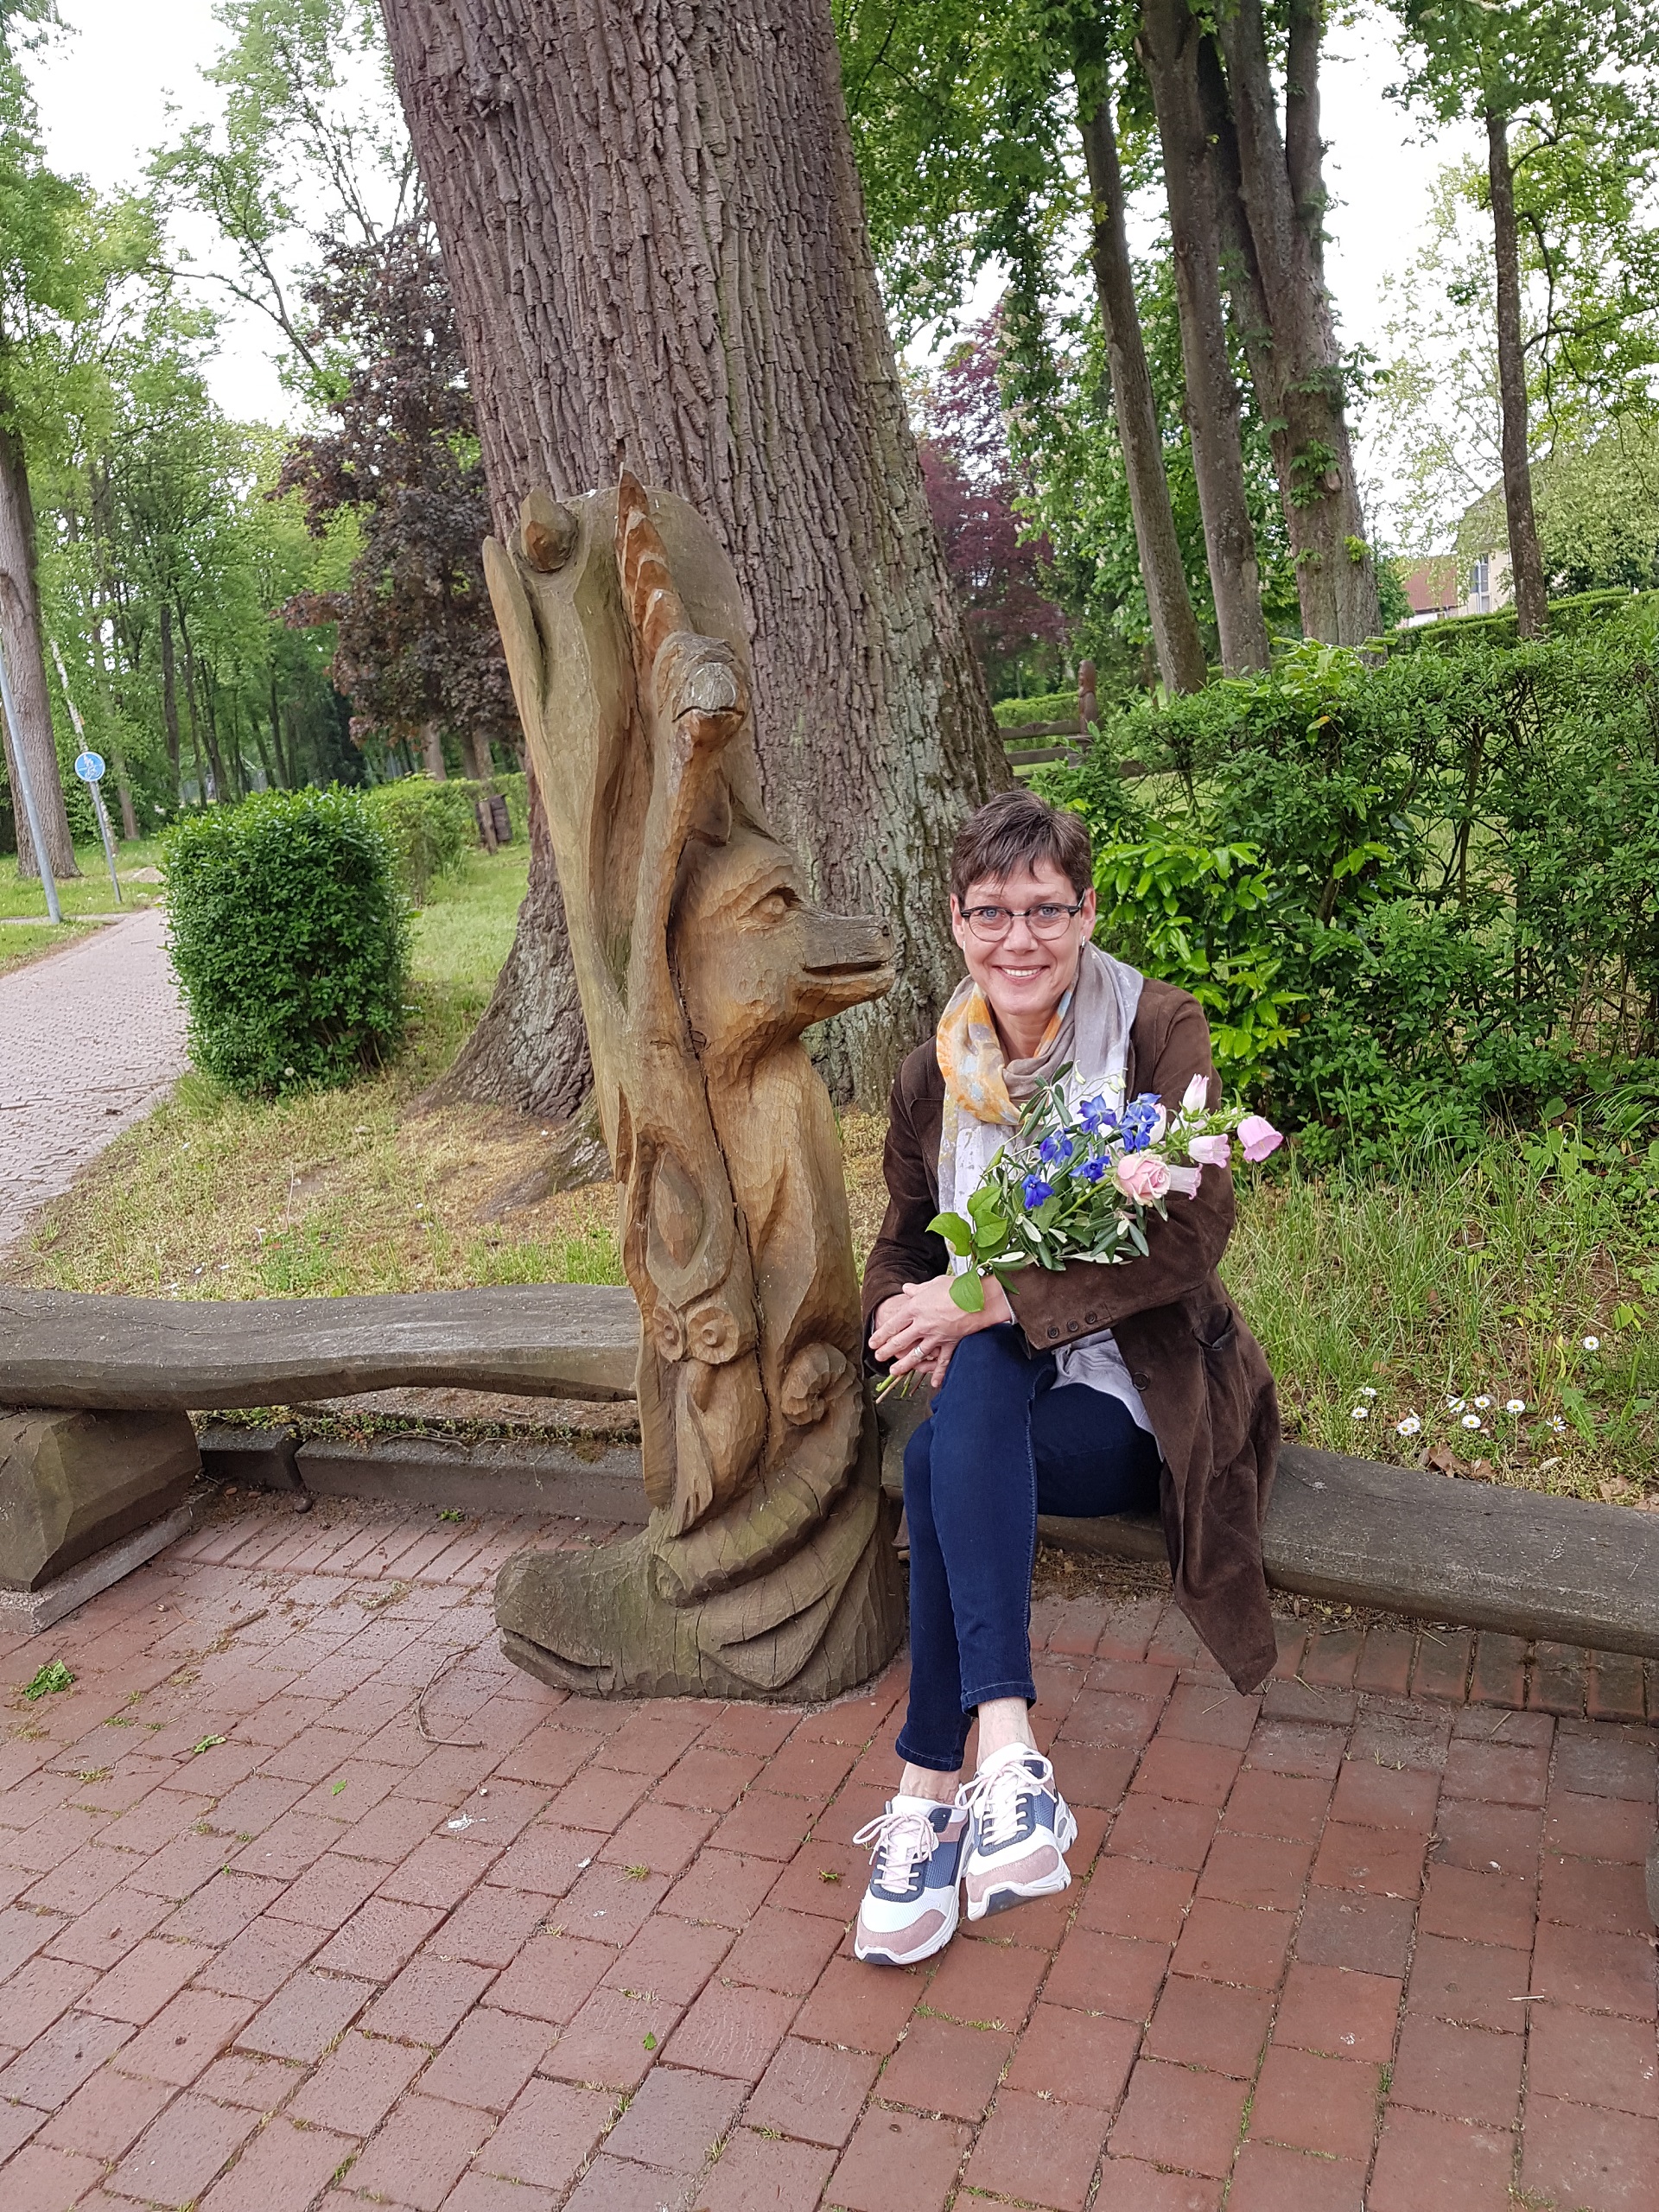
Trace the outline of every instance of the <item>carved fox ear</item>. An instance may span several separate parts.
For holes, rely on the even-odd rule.
[[[544,490],[539,489],[529,493],[521,506],[519,535],[523,556],[530,566],[543,573],[554,573],[566,565],[575,548],[579,530],[576,516]]]
[[[648,493],[637,478],[625,468],[619,480],[616,531],[616,550],[625,608],[647,665],[653,661],[670,635],[693,629],[672,576],[663,540],[650,514]]]
[[[492,603],[502,639],[516,702],[526,736],[533,738],[541,725],[545,665],[539,634],[517,560],[493,537],[484,542],[484,567]]]

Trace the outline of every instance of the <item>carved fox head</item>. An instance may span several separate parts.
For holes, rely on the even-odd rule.
[[[893,935],[884,922],[831,915],[809,905],[801,870],[793,855],[763,831],[738,818],[725,842],[690,853],[677,909],[672,942],[680,989],[699,1055],[712,1081],[730,1083],[813,1024],[887,990],[893,982]]]

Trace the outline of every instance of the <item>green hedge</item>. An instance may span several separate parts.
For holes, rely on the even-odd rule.
[[[1487,615],[1455,616],[1392,632],[1371,643],[1395,656],[1414,653],[1456,654],[1491,647],[1511,647],[1519,644],[1516,613],[1512,607]],[[1548,602],[1550,639],[1583,638],[1610,620],[1617,622],[1641,615],[1643,606],[1659,607],[1659,593],[1635,594],[1623,589],[1605,589],[1564,596]]]
[[[458,867],[464,855],[480,843],[475,807],[479,785],[461,779],[438,780],[421,774],[370,787],[365,795],[369,808],[386,836],[396,855],[404,887],[416,906],[425,904],[432,881]]]
[[[1303,1135],[1308,1149],[1389,1158],[1421,1137],[1471,1145],[1491,1122],[1531,1125],[1573,1102],[1602,1101],[1638,1150],[1659,1137],[1659,600],[1625,598],[1588,633],[1513,647],[1408,653],[1369,668],[1357,654],[1306,644],[1282,655],[1270,673],[1112,718],[1084,766],[1045,772],[1043,786],[1085,810],[1094,830],[1103,941],[1144,969],[1194,990],[1209,1010],[1223,1074]],[[1126,783],[1117,765],[1133,757],[1153,776]]]
[[[163,849],[172,958],[186,1000],[192,1057],[201,1070],[245,1095],[277,1093],[314,1084],[343,1085],[395,1051],[404,1028],[409,957],[408,911],[393,846],[364,793],[336,789],[268,793],[186,817],[168,834]]]
[[[477,816],[478,800],[489,794],[505,798],[514,839],[523,842],[528,836],[527,778],[522,771],[493,777],[487,782],[457,778],[441,780],[418,774],[372,787],[365,796],[395,849],[405,890],[416,906],[425,905],[434,880],[454,870],[467,852],[478,849],[481,842]]]
[[[1069,690],[1027,697],[1000,700],[994,703],[992,712],[999,728],[1018,727],[1036,722],[1062,721],[1075,721],[1078,710],[1080,695],[1075,687]]]

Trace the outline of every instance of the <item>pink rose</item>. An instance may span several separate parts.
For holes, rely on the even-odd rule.
[[[1198,1136],[1189,1142],[1188,1150],[1192,1160],[1201,1166],[1226,1166],[1229,1162],[1231,1147],[1230,1139],[1224,1133]]]
[[[1116,1186],[1128,1198],[1144,1205],[1163,1198],[1170,1187],[1170,1171],[1165,1161],[1151,1153],[1141,1152],[1124,1156],[1118,1160],[1114,1170]]]
[[[1283,1142],[1282,1135],[1262,1116],[1250,1115],[1244,1117],[1238,1125],[1237,1134],[1246,1160],[1254,1164],[1265,1160]]]

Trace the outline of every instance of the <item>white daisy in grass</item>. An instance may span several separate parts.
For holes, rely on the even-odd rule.
[[[1583,1348],[1589,1352],[1597,1352],[1600,1348],[1600,1340],[1596,1335],[1586,1335],[1582,1339]]]
[[[1511,1415],[1519,1415],[1527,1410],[1526,1402],[1519,1398],[1511,1398],[1506,1401],[1504,1410]]]
[[[1482,1429],[1483,1424],[1478,1415],[1474,1414],[1466,1414],[1462,1417],[1461,1425],[1465,1430],[1478,1431]]]
[[[1404,1437],[1414,1436],[1421,1431],[1422,1421],[1414,1413],[1409,1413],[1396,1424],[1396,1433]]]

